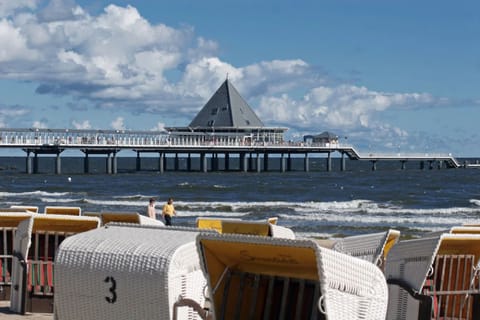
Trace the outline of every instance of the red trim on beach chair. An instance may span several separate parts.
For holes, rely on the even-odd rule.
[[[50,288],[51,290],[53,287],[53,276],[54,278],[53,269],[53,262],[49,261],[47,265],[47,284]]]

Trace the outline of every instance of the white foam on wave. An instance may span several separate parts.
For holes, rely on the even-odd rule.
[[[478,222],[479,219],[473,216],[460,216],[456,215],[438,216],[421,214],[421,215],[383,215],[366,215],[362,213],[329,212],[323,213],[317,213],[319,212],[302,215],[295,215],[281,214],[279,215],[282,220],[289,220],[318,221],[325,222],[329,224],[340,224],[344,225],[348,224],[355,225],[365,224],[370,225],[418,225],[419,229],[423,225],[428,225],[447,226]]]
[[[476,199],[470,199],[469,202],[477,206],[480,206],[480,200]]]
[[[2,197],[31,196],[40,196],[59,197],[64,196],[69,194],[69,192],[48,192],[37,190],[38,191],[24,192],[17,192],[19,193],[11,192],[0,192],[0,196]]]
[[[64,198],[47,198],[44,197],[40,198],[40,201],[46,203],[69,203],[82,202],[83,200],[84,199]]]
[[[183,211],[183,210],[178,214],[184,217],[221,217],[236,218],[240,218],[248,214],[249,213],[239,213],[235,212],[235,213],[230,212],[214,211],[207,210],[203,211]]]

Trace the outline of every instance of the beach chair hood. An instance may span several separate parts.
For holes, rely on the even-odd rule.
[[[201,270],[194,240],[198,232],[188,229],[118,224],[111,224],[102,228],[73,236],[65,240],[60,247],[56,261],[55,282],[56,280],[55,312],[58,319],[111,319],[115,320],[146,319],[172,319],[173,304],[184,297],[202,304],[204,300],[203,293],[206,282]],[[197,319],[190,308],[179,308],[178,319]]]

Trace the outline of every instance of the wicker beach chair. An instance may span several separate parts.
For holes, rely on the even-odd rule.
[[[480,290],[478,278],[478,264],[480,256],[480,236],[468,234],[444,234],[443,236],[401,241],[392,249],[387,260],[385,274],[389,287],[389,305],[387,319],[476,319],[480,319],[480,302],[479,298]]]
[[[196,225],[198,229],[214,230],[221,234],[239,234],[263,236],[268,236],[272,237],[294,239],[295,235],[291,229],[276,225],[278,218],[270,218],[265,221],[246,221],[238,219],[234,219],[202,218],[197,218]]]
[[[11,310],[18,313],[33,312],[53,312],[54,286],[54,262],[57,249],[63,240],[69,236],[99,227],[100,223],[99,218],[62,215],[32,215],[31,219],[23,221],[19,224],[15,235],[14,250],[11,302]]]
[[[387,307],[387,286],[382,272],[372,263],[321,247],[311,240],[298,240],[230,234],[202,234],[197,237],[197,245],[202,265],[208,284],[208,294],[211,298],[211,307],[215,320],[230,319],[327,319],[331,320],[342,319],[356,320],[385,319]]]
[[[163,222],[140,215],[138,212],[86,212],[83,216],[91,216],[98,217],[101,221],[102,226],[108,223],[115,222],[135,224],[148,225],[153,225],[164,226]]]
[[[400,236],[400,232],[396,230],[391,229],[384,232],[354,236],[346,237],[336,241],[332,248],[333,250],[347,254],[373,263],[380,267],[383,271],[385,261],[390,250],[398,241]]]
[[[13,209],[20,209],[28,211],[26,212],[34,213],[38,213],[39,209],[39,207],[37,206],[27,206],[13,205],[9,207]]]
[[[14,241],[15,233],[20,222],[31,218],[31,213],[24,213],[13,212],[9,213],[0,213],[0,300],[10,300],[10,296],[12,277],[12,264],[14,248]]]
[[[52,206],[46,206],[44,210],[45,215],[46,214],[50,214],[67,215],[80,216],[81,214],[81,208],[79,207],[72,207]]]
[[[125,224],[111,223],[102,228],[68,238],[61,245],[56,259],[55,280],[55,317],[62,320],[97,319],[129,320],[134,319],[173,319],[175,314],[177,320],[206,318],[204,308],[206,280],[201,269],[195,242],[199,230],[191,228],[144,226],[136,224]]]

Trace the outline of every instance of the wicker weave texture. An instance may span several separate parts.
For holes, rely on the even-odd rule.
[[[344,253],[373,263],[378,264],[383,254],[383,252],[387,239],[388,239],[389,231],[384,232],[369,234],[348,237],[338,240],[335,244],[333,248],[336,251]]]
[[[200,271],[199,261],[194,242],[196,232],[145,227],[110,226],[70,237],[62,243],[56,259],[55,282],[55,314],[58,319],[66,320],[71,319],[170,319],[174,301],[185,294],[199,295],[187,297],[202,303],[205,280]],[[188,316],[188,311],[183,310],[182,319],[196,318]]]
[[[388,300],[388,291],[385,279],[381,270],[372,263],[325,248],[319,247],[314,241],[297,239],[299,240],[238,235],[227,235],[201,234],[196,238],[203,269],[207,275],[207,256],[203,254],[202,240],[213,241],[243,243],[248,245],[253,244],[265,244],[277,247],[294,248],[310,248],[314,250],[321,290],[322,300],[321,305],[326,314],[326,318],[330,320],[381,320],[385,319]],[[208,277],[209,292],[211,296],[215,285]],[[275,270],[270,270],[268,274],[275,275]],[[225,297],[225,299],[238,299],[234,297]],[[301,279],[302,274],[296,276]],[[211,309],[218,310],[218,306]],[[208,252],[211,257],[212,252]]]

